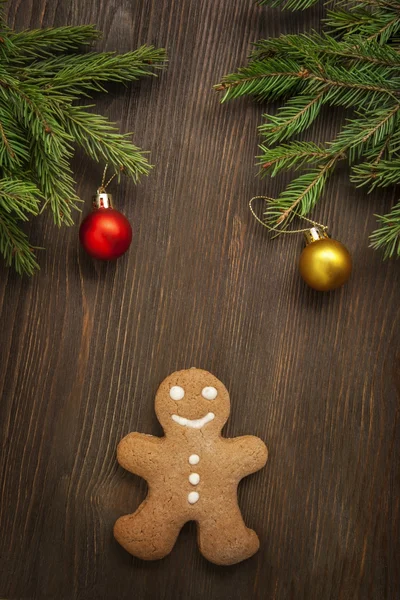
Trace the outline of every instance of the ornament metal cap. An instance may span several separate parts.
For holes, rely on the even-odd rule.
[[[314,242],[322,239],[329,238],[328,234],[327,234],[326,230],[323,229],[318,227],[312,227],[311,229],[307,230],[304,233],[304,237],[306,242],[306,246]]]
[[[112,195],[98,189],[97,194],[93,197],[92,201],[92,205],[93,209],[102,209],[113,208]]]

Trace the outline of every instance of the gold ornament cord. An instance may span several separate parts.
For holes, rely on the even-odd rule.
[[[279,227],[279,225],[275,226],[271,226],[266,223],[258,217],[254,210],[252,204],[254,200],[263,199],[268,205],[268,202],[272,202],[274,199],[269,197],[263,196],[255,196],[249,200],[249,207],[252,214],[255,219],[262,225],[270,231],[276,232],[275,238],[281,234],[292,234],[303,233],[309,230],[309,227],[301,229],[293,230],[284,230]],[[323,231],[327,231],[328,227],[315,221],[303,216],[296,212],[292,213],[299,218],[310,223],[315,227],[320,227]]]
[[[109,182],[105,183],[106,175],[108,167],[108,164],[106,164],[104,169],[101,186],[98,188],[97,192],[98,194],[105,193],[106,193],[106,189],[116,176],[115,172],[108,181]]]

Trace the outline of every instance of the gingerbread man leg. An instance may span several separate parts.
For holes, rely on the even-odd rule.
[[[133,514],[124,516],[118,519],[114,527],[114,535],[117,541],[130,553],[135,556],[144,560],[154,560],[163,558],[170,553],[175,543],[182,525],[181,523],[173,522],[170,515],[165,513],[159,500],[152,500],[146,499]]]
[[[215,514],[210,514],[205,518],[198,522],[198,542],[200,550],[204,557],[215,564],[224,565],[235,564],[250,557],[257,552],[259,545],[259,540],[257,534],[252,530],[246,527],[241,515],[240,510],[236,507],[229,507],[229,510],[222,509]]]

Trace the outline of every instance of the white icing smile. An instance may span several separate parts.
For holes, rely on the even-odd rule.
[[[171,417],[173,421],[179,424],[190,428],[199,429],[211,421],[215,418],[215,414],[209,411],[203,418],[193,420],[173,414]]]

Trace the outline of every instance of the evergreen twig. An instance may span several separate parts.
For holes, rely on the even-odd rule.
[[[50,208],[56,225],[73,224],[73,210],[78,208],[80,200],[75,191],[75,183],[70,163],[78,144],[93,160],[107,163],[119,176],[122,172],[137,182],[140,176],[148,174],[150,167],[146,154],[130,141],[131,135],[119,133],[118,128],[104,117],[91,112],[92,105],[80,105],[76,102],[98,91],[106,91],[105,85],[109,82],[126,83],[144,76],[154,75],[166,64],[165,50],[143,45],[136,50],[119,55],[111,52],[80,52],[81,48],[95,42],[101,35],[93,25],[71,26],[14,32],[6,24],[1,10],[5,0],[0,0],[0,252],[8,265],[13,265],[18,272],[32,274],[38,267],[35,251],[21,227],[23,221],[37,215],[46,207]]]
[[[360,186],[368,185],[370,190],[400,183],[400,0],[343,0],[340,5],[328,11],[322,33],[313,32],[260,40],[255,44],[247,65],[224,77],[214,88],[222,94],[222,102],[250,94],[259,100],[282,99],[283,103],[275,114],[266,114],[259,130],[262,138],[259,159],[261,177],[267,174],[274,176],[281,170],[307,168],[305,172],[294,178],[275,200],[268,203],[264,218],[269,225],[285,228],[296,214],[305,215],[312,210],[322,195],[326,183],[339,161],[346,160],[351,166],[351,180]],[[323,144],[293,139],[305,132],[319,116],[324,105],[342,107],[350,112],[335,139]],[[400,204],[396,204],[388,214],[378,217],[379,229],[371,235],[371,246],[383,249],[384,257],[400,256]],[[260,0],[260,4],[285,8],[291,10],[304,10],[318,0]]]

